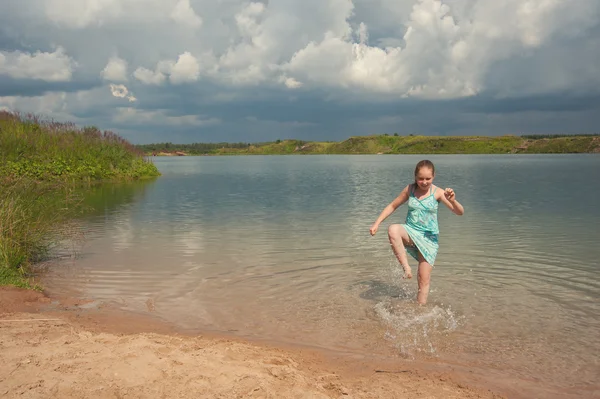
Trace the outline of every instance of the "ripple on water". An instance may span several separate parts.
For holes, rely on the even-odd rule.
[[[83,295],[100,300],[122,300],[132,307],[144,308],[150,298],[153,312],[186,328],[208,327],[335,348],[358,348],[368,353],[381,349],[387,354],[394,345],[405,357],[448,355],[454,361],[463,354],[492,368],[499,365],[511,372],[510,377],[539,381],[543,385],[593,384],[598,375],[598,332],[600,328],[597,227],[600,222],[596,200],[600,185],[578,172],[598,167],[598,157],[439,157],[441,183],[455,186],[468,212],[458,219],[445,210],[440,212],[441,248],[433,275],[429,304],[421,307],[415,304],[417,277],[405,282],[389,247],[384,226],[374,238],[367,231],[382,206],[397,194],[390,181],[411,179],[417,157],[325,157],[314,158],[243,157],[232,159],[209,157],[157,160],[164,168],[163,177],[135,201],[119,206],[90,222],[87,246],[77,261],[73,276],[61,269],[58,284],[81,287]],[[572,198],[554,187],[585,186],[591,189],[574,204]],[[527,181],[518,171],[527,166]],[[403,220],[403,212],[388,221]]]

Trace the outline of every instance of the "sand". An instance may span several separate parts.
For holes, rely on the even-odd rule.
[[[377,361],[345,354],[333,354],[311,348],[279,346],[273,343],[253,342],[212,333],[189,335],[179,333],[173,328],[143,315],[134,315],[108,308],[87,311],[82,308],[83,301],[63,299],[57,302],[41,293],[0,286],[0,397],[7,398],[396,398],[503,398],[483,387],[471,387],[469,383],[454,376],[451,371],[434,371],[416,368],[414,363],[398,361]]]

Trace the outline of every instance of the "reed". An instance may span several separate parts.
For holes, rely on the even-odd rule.
[[[31,287],[31,266],[35,263],[46,259],[53,247],[75,236],[77,230],[74,222],[83,209],[80,195],[70,186],[64,183],[40,183],[26,178],[10,179],[4,178],[0,185],[0,285],[15,285],[21,287]]]

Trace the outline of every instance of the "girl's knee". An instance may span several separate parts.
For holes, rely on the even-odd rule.
[[[388,235],[390,239],[400,239],[401,237],[401,226],[398,224],[391,224],[388,228]]]

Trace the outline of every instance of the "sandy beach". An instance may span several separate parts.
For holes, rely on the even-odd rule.
[[[271,343],[245,341],[239,338],[210,333],[192,336],[179,333],[169,326],[143,315],[134,315],[108,308],[86,311],[81,306],[86,302],[75,299],[52,299],[41,293],[2,286],[0,290],[0,396],[11,398],[274,398],[504,398],[473,380],[473,384],[451,370],[436,370],[406,362],[376,360],[344,354],[329,353],[312,348],[285,347]]]

